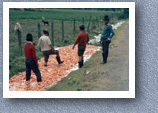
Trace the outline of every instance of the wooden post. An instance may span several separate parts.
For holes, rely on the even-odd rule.
[[[37,24],[38,37],[39,39],[41,36],[41,32],[40,27],[40,23]]]
[[[51,39],[52,44],[54,47],[54,22],[52,22],[51,25],[51,32],[52,30]]]
[[[88,33],[90,30],[89,29],[92,16],[90,16],[88,25],[87,29]]]
[[[63,19],[61,23],[62,27],[61,25],[62,29],[62,41],[64,41],[64,23]]]
[[[98,27],[99,27],[99,21],[97,16],[96,18],[96,22]]]
[[[114,20],[113,13],[112,14],[112,22],[114,25]]]
[[[84,26],[84,18],[83,16],[82,23]]]
[[[95,24],[95,19],[93,19],[92,22],[92,28],[94,29],[96,27]]]
[[[100,15],[99,22],[99,26],[103,25],[101,24],[102,20],[101,16]]]
[[[76,32],[75,26],[76,27],[75,23],[76,25],[75,20],[74,18],[73,25],[74,38],[77,38],[75,37],[76,33]]]
[[[19,53],[22,57],[23,54],[22,53],[21,40],[21,31],[19,30],[17,30],[18,37],[18,41]]]
[[[77,30],[74,28],[76,27],[75,24],[75,20],[74,18],[73,25],[73,31]]]

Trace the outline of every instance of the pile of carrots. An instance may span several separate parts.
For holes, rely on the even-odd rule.
[[[61,47],[60,46],[59,51],[61,59],[65,62],[63,64],[59,65],[58,64],[55,57],[57,56],[51,54],[48,62],[48,66],[46,67],[44,67],[44,58],[42,58],[38,61],[39,65],[39,69],[41,73],[42,78],[42,82],[37,82],[35,74],[34,74],[32,70],[31,75],[31,79],[30,81],[26,81],[25,79],[26,75],[26,72],[20,72],[16,75],[10,78],[9,83],[9,90],[12,91],[44,91],[47,87],[52,85],[60,81],[62,77],[68,74],[68,70],[72,69],[72,68],[78,64],[77,45],[73,51],[72,49],[72,45],[67,46]],[[85,55],[90,55],[94,54],[99,47],[91,45],[87,45],[86,50],[84,54]]]

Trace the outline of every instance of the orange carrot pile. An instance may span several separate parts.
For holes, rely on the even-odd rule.
[[[61,58],[64,62],[63,64],[59,65],[58,64],[55,57],[57,56],[51,54],[48,62],[48,66],[46,67],[44,67],[44,58],[42,58],[38,61],[39,65],[39,69],[41,73],[42,78],[42,82],[37,82],[35,74],[34,74],[32,70],[31,74],[31,78],[30,81],[26,81],[25,79],[26,75],[26,72],[20,72],[16,75],[10,78],[9,83],[9,87],[10,91],[44,91],[47,87],[60,81],[60,79],[64,76],[68,74],[68,70],[72,69],[72,68],[78,64],[77,45],[73,51],[72,49],[72,45],[68,45],[70,46],[60,47],[59,49],[59,53]],[[84,54],[85,55],[90,55],[94,54],[99,47],[91,45],[87,45],[86,50]]]

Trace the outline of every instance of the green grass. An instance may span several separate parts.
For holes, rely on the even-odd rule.
[[[118,12],[106,11],[89,10],[80,10],[64,9],[48,9],[42,10],[36,9],[32,11],[28,11],[24,10],[24,11],[17,10],[17,11],[10,9],[10,11],[9,15],[10,19],[37,19],[37,20],[42,18],[40,17],[45,17],[46,20],[61,20],[70,21],[74,19],[76,19],[78,21],[82,21],[83,16],[85,20],[85,21],[89,21],[89,17],[91,16],[101,18],[99,17],[103,17],[106,13],[107,16],[108,14],[110,18],[118,17],[118,15],[122,15],[122,13]]]
[[[114,12],[109,11],[105,11],[87,10],[73,10],[67,9],[69,10],[61,9],[48,9],[44,10],[34,9],[32,11],[28,11],[14,10],[10,9],[9,16],[9,60],[10,70],[9,77],[11,77],[19,72],[24,71],[25,71],[24,56],[25,55],[21,56],[19,55],[18,44],[18,39],[14,32],[14,26],[18,21],[21,25],[23,30],[22,31],[22,48],[26,40],[25,39],[27,33],[32,33],[34,41],[37,45],[38,40],[37,25],[39,22],[41,26],[41,35],[43,29],[47,29],[50,33],[50,39],[51,37],[51,23],[49,26],[45,25],[45,27],[41,21],[41,17],[43,17],[50,22],[54,21],[54,36],[55,46],[59,47],[68,45],[73,44],[79,31],[79,27],[82,23],[82,18],[84,17],[85,22],[84,23],[87,30],[88,22],[88,21],[91,15],[92,16],[92,20],[96,19],[97,16],[99,21],[100,20],[101,20],[104,15],[107,14],[111,17],[111,19],[110,23],[115,23],[119,21],[118,18],[122,13],[118,12],[112,13]],[[98,23],[94,22],[91,22],[90,26],[90,30],[89,34],[90,38],[92,38],[96,35],[98,35],[102,28],[102,22],[100,21]],[[65,40],[64,42],[62,41],[61,24],[61,20],[64,20],[64,32]],[[76,20],[76,32],[74,36],[73,27],[73,21],[71,21],[75,18]],[[39,60],[42,56],[42,54],[38,49],[38,47],[36,47],[36,53]]]

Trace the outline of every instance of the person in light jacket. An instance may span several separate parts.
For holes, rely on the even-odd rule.
[[[49,60],[49,55],[56,55],[56,59],[59,65],[60,64],[61,64],[65,61],[61,61],[59,53],[59,51],[54,49],[54,48],[51,43],[49,36],[49,32],[47,30],[43,30],[43,34],[39,39],[37,46],[39,47],[40,51],[44,52],[43,53],[44,58],[45,62],[44,66],[47,66],[48,58]]]

